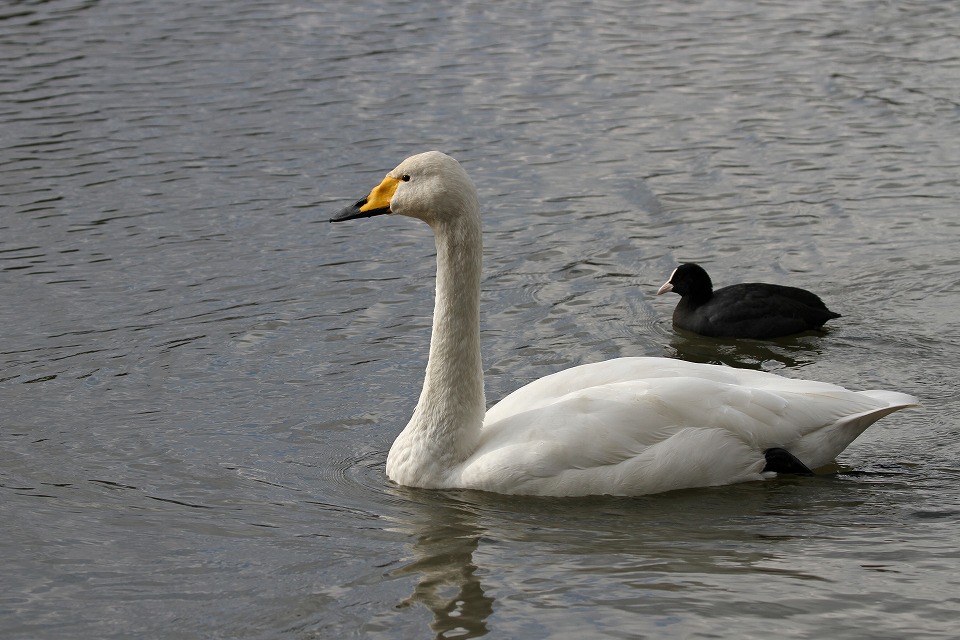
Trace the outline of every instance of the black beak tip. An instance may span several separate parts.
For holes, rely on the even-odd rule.
[[[356,219],[372,217],[391,213],[389,207],[385,207],[376,209],[372,209],[364,211],[360,209],[367,203],[367,199],[364,198],[354,204],[344,208],[329,219],[329,222],[338,222]]]
[[[348,207],[338,212],[327,220],[331,223],[338,222],[350,219],[349,216],[354,212],[352,207]]]
[[[339,211],[329,219],[329,222],[340,222],[360,217],[364,214],[360,210],[363,205],[366,204],[366,198],[363,198],[352,205],[345,207]]]

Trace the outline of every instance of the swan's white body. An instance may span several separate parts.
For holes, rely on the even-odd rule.
[[[661,358],[622,358],[571,368],[527,384],[485,412],[479,333],[479,305],[482,245],[479,206],[475,188],[457,161],[437,151],[405,159],[369,196],[333,220],[392,213],[421,218],[433,228],[437,245],[437,289],[430,353],[421,396],[412,417],[389,451],[386,468],[388,477],[400,485],[437,489],[466,488],[509,494],[576,496],[599,494],[640,495],[677,489],[758,480],[775,475],[764,471],[766,449],[784,448],[811,469],[828,464],[873,422],[894,411],[917,403],[911,395],[884,391],[850,391],[832,384],[786,378],[768,373]]]

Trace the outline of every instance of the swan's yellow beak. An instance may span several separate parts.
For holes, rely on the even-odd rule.
[[[343,209],[330,219],[330,222],[336,222],[369,217],[391,213],[390,208],[390,202],[401,180],[387,175],[379,185],[372,190],[368,196]]]

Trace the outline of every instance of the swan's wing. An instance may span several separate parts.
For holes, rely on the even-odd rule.
[[[764,462],[763,453],[735,432],[749,433],[783,403],[769,394],[754,401],[751,415],[745,411],[750,402],[735,389],[726,402],[716,396],[731,390],[729,385],[688,378],[668,378],[598,385],[574,391],[515,414],[485,423],[478,449],[462,469],[458,484],[492,491],[552,495],[624,494],[637,495],[687,487],[715,485],[759,478]],[[724,405],[743,405],[741,410],[718,411]],[[692,406],[691,397],[704,399],[697,407]]]
[[[783,378],[776,375],[660,359],[627,358],[574,368],[539,380],[511,394],[488,412],[478,449],[461,471],[463,485],[502,491],[501,483],[515,492],[583,494],[596,493],[647,493],[675,488],[726,483],[759,478],[765,449],[772,447],[790,448],[811,434],[858,415],[862,421],[882,407],[889,413],[888,398],[879,398],[823,383]],[[866,422],[844,446],[879,416]]]
[[[876,399],[853,392],[833,389],[805,392],[771,389],[690,377],[673,377],[602,384],[581,389],[547,400],[532,397],[529,407],[511,415],[488,412],[479,449],[493,450],[502,445],[548,446],[563,454],[561,465],[580,468],[617,463],[669,438],[685,428],[714,429],[729,432],[757,451],[772,447],[786,447],[812,432],[831,425],[844,418],[872,412],[880,408]]]

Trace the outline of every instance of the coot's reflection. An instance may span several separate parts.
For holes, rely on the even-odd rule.
[[[773,370],[784,367],[795,368],[806,366],[816,361],[822,354],[822,338],[826,332],[809,332],[772,340],[759,340],[707,337],[679,329],[674,329],[669,342],[670,357],[699,363],[724,364],[734,367],[762,370]]]

